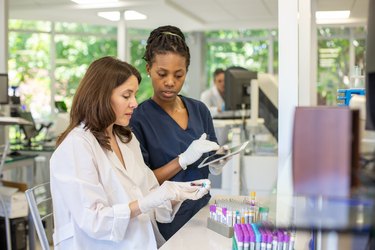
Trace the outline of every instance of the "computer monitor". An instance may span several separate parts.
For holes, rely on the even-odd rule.
[[[225,72],[225,92],[224,96],[225,106],[225,110],[233,110],[250,109],[251,82],[252,79],[257,79],[257,72],[250,71],[246,69],[239,67],[229,67]]]
[[[366,130],[375,130],[375,0],[369,0],[368,16],[367,23],[367,28],[366,51],[366,108]]]
[[[278,139],[278,83],[276,79],[273,75],[262,73],[264,74],[258,74],[259,98],[259,117],[264,119],[264,124],[265,126],[277,141]]]
[[[8,78],[8,74],[0,74],[0,104],[9,104],[8,88],[9,88]]]

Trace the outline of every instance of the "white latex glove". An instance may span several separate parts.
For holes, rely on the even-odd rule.
[[[199,159],[203,154],[214,150],[218,150],[220,148],[218,144],[217,143],[212,141],[206,140],[208,134],[204,133],[203,133],[199,139],[193,141],[189,146],[186,151],[179,155],[179,163],[182,169],[186,169],[188,165],[189,165],[193,163]]]
[[[222,169],[232,158],[233,157],[230,157],[226,158],[217,162],[213,163],[209,165],[209,170],[212,175],[218,175],[222,173]],[[224,153],[229,150],[229,147],[226,145],[222,146],[216,153]]]
[[[140,209],[143,214],[161,205],[165,202],[169,200],[183,201],[187,199],[197,200],[207,194],[211,186],[211,182],[207,179],[204,179],[191,182],[181,182],[165,181],[162,185],[146,196],[138,200],[138,204]]]

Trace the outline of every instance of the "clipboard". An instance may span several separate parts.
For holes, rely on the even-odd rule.
[[[234,155],[238,154],[244,150],[249,143],[251,141],[245,141],[244,143],[230,148],[225,150],[224,148],[224,151],[219,149],[216,153],[209,156],[204,159],[203,160],[198,166],[198,168],[201,168],[209,165],[210,164],[215,163],[228,158]]]

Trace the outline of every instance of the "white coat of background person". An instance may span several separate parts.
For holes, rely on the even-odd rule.
[[[104,57],[95,61],[90,65],[77,90],[72,105],[69,126],[57,140],[57,148],[50,159],[51,189],[54,213],[54,249],[112,249],[157,249],[164,241],[156,226],[156,220],[162,222],[170,222],[184,199],[198,199],[207,193],[210,187],[210,180],[197,180],[193,182],[202,185],[192,186],[190,182],[164,182],[160,187],[153,173],[145,164],[142,157],[139,142],[127,126],[137,103],[135,97],[141,77],[138,71],[127,63],[111,57]],[[182,155],[189,161],[194,161],[201,156],[204,150],[210,151],[218,148],[217,144],[210,141],[200,139],[194,141]]]
[[[209,109],[212,117],[213,116],[214,117],[223,110],[224,104],[225,81],[225,72],[223,69],[219,68],[214,71],[213,76],[213,80],[214,84],[208,89],[203,92],[202,93],[200,99]]]

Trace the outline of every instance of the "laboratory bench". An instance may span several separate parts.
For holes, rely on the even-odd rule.
[[[273,194],[261,197],[257,197],[257,201],[263,206],[269,207],[269,220],[275,229],[296,230],[296,239],[294,249],[364,249],[369,239],[369,235],[374,233],[375,227],[375,201],[374,196],[359,196],[348,198],[336,197],[332,198],[285,195],[277,195]],[[232,249],[232,239],[224,236],[206,227],[209,214],[209,204],[203,208],[159,249],[162,250],[206,249],[225,250]],[[242,200],[246,198],[242,196],[219,196],[214,197],[210,200],[210,204],[214,204],[216,200],[225,199]]]

